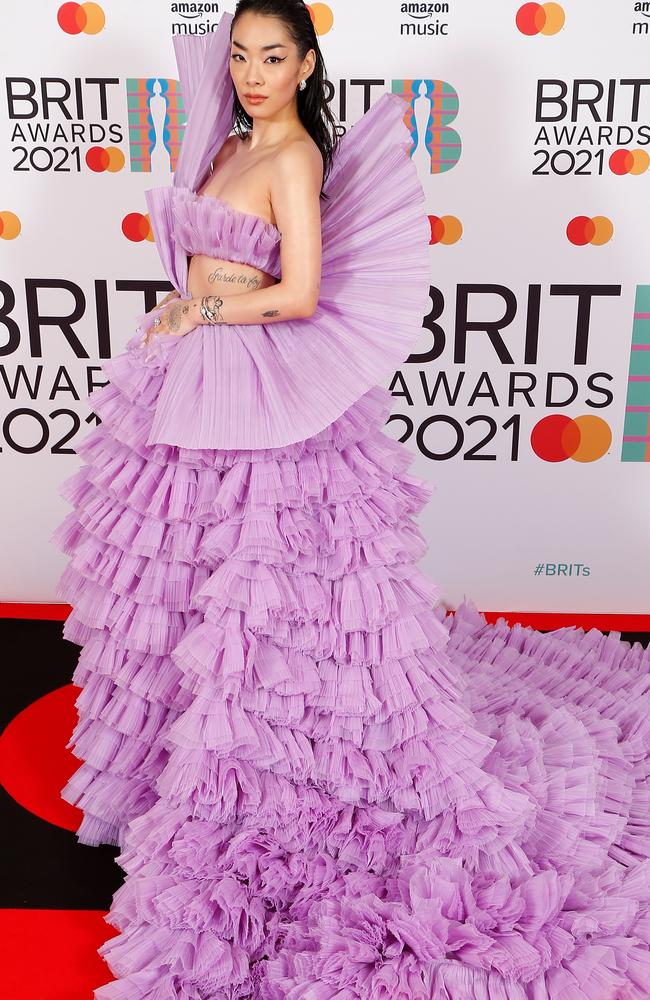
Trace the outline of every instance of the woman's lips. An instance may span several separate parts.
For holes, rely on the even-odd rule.
[[[262,96],[258,95],[254,96],[244,95],[247,101],[252,104],[259,104],[263,102],[266,98],[266,96]]]

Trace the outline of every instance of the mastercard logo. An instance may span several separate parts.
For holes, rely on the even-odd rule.
[[[521,6],[516,13],[516,26],[522,34],[530,36],[539,34],[548,35],[553,35],[561,30],[565,22],[565,14],[561,5],[553,2],[540,4],[531,2]]]
[[[149,215],[135,212],[127,214],[123,219],[121,227],[124,236],[129,240],[133,242],[141,242],[144,240],[154,241],[154,237],[150,221]]]
[[[610,241],[613,235],[613,226],[612,221],[602,216],[591,217],[579,216],[571,219],[566,228],[566,234],[569,242],[577,246],[584,246],[588,244],[599,246]]]
[[[82,33],[97,34],[105,27],[105,15],[100,5],[95,3],[77,3],[69,2],[64,4],[58,9],[57,16],[58,24],[63,31],[69,34],[77,34]]]
[[[10,211],[0,211],[0,238],[7,240],[13,240],[21,233],[21,223],[19,217],[14,213]]]
[[[446,245],[454,244],[460,240],[463,231],[461,222],[457,217],[450,215],[440,217],[429,215],[428,217],[431,228],[431,234],[429,245],[441,244]]]
[[[333,25],[333,13],[331,9],[327,4],[322,3],[306,4],[311,17],[316,35],[323,35],[330,31]]]
[[[93,146],[88,149],[85,156],[86,165],[94,172],[117,172],[123,169],[125,164],[125,157],[123,153],[119,148],[111,146],[105,148],[100,146]]]
[[[553,414],[541,419],[531,430],[531,447],[537,456],[547,462],[561,462],[570,458],[576,461],[586,463],[596,461],[608,452],[612,441],[612,432],[606,421],[594,414],[587,414],[572,418],[562,414]]]
[[[622,176],[627,174],[638,175],[645,173],[650,165],[650,156],[645,150],[641,149],[627,150],[629,149],[620,149],[613,152],[609,159],[609,166],[612,173]]]

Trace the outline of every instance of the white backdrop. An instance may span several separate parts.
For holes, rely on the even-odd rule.
[[[415,456],[413,471],[438,487],[421,520],[430,548],[421,565],[439,582],[445,602],[453,606],[466,594],[485,610],[644,612],[650,611],[650,442],[650,349],[650,168],[646,151],[650,132],[650,16],[634,12],[635,3],[571,0],[561,4],[399,3],[394,0],[340,0],[312,6],[334,95],[333,111],[348,128],[383,91],[414,86],[414,156],[427,196],[432,225],[431,266],[432,308],[415,355],[391,380],[396,402],[387,434],[403,437]],[[122,350],[144,305],[143,284],[164,280],[155,245],[146,235],[145,188],[170,182],[184,120],[176,109],[172,31],[208,30],[235,3],[175,4],[149,0],[76,5],[10,1],[1,8],[0,175],[0,409],[2,562],[0,600],[50,602],[65,559],[47,540],[68,509],[55,487],[78,466],[74,443],[87,433],[91,380],[102,384],[101,359]],[[171,95],[165,141],[146,151],[146,91]]]

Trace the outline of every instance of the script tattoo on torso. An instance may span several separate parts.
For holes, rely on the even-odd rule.
[[[244,274],[239,274],[235,272],[230,272],[224,271],[223,267],[219,266],[208,275],[208,280],[211,284],[216,282],[245,284],[249,290],[254,290],[260,285],[261,279],[257,276],[248,276]]]

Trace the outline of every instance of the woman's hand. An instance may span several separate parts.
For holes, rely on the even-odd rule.
[[[182,337],[195,328],[197,324],[193,316],[192,305],[192,300],[183,300],[175,293],[174,300],[158,313],[150,328],[145,333],[142,339],[142,344],[147,345],[154,334],[164,334]]]

